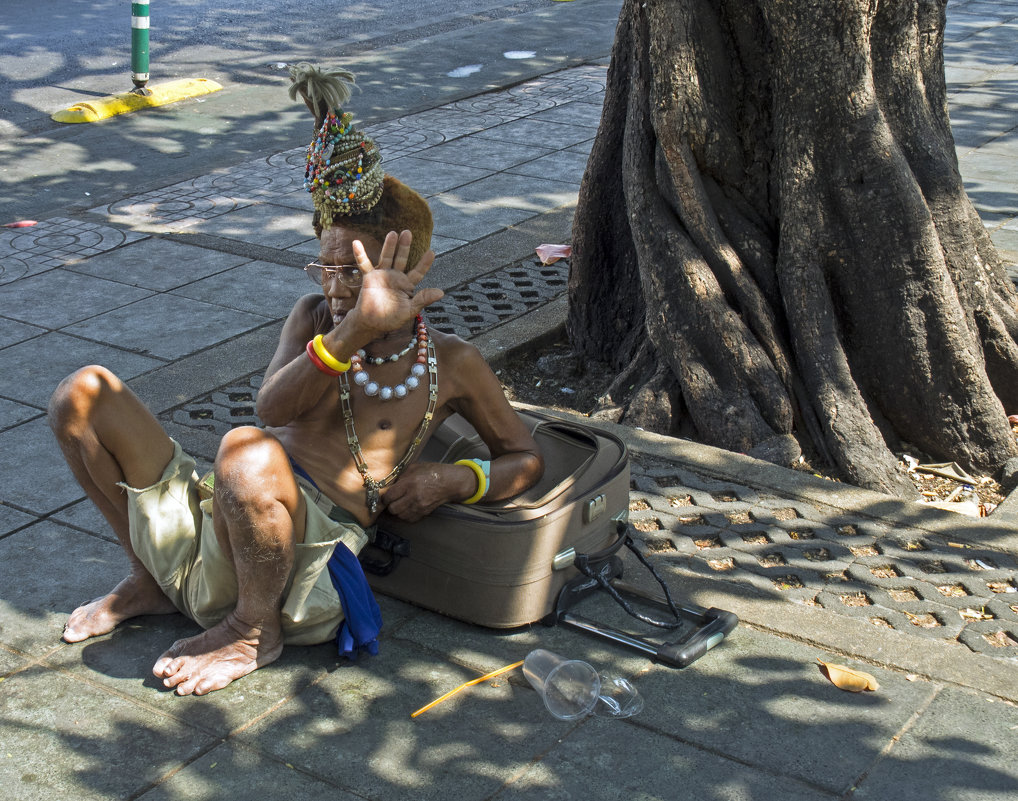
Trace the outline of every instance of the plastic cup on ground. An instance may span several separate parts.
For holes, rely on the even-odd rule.
[[[602,673],[600,677],[600,690],[598,700],[593,711],[594,715],[599,717],[626,718],[637,714],[643,709],[644,700],[635,687],[627,679],[620,677],[612,677]]]
[[[548,711],[555,717],[562,720],[576,720],[590,715],[598,702],[601,690],[601,680],[596,670],[588,663],[578,660],[568,660],[556,654],[543,649],[536,649],[528,654],[524,661],[523,672],[528,681],[540,695]]]

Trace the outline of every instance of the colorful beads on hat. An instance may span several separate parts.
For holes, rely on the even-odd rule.
[[[304,188],[312,194],[315,206],[321,214],[323,225],[331,224],[333,216],[360,213],[371,209],[380,197],[384,175],[381,166],[381,157],[375,142],[352,127],[352,114],[344,113],[341,119],[330,113],[307,149]],[[353,191],[338,191],[337,187],[348,181],[356,185]]]

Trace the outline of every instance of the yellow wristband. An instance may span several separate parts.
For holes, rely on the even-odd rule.
[[[323,335],[317,334],[312,341],[312,346],[315,352],[324,364],[330,368],[340,373],[348,371],[351,367],[351,362],[342,362],[338,360],[328,352],[323,342]]]
[[[454,464],[469,467],[476,474],[478,481],[478,487],[476,492],[471,497],[461,502],[465,504],[473,504],[480,500],[485,494],[487,489],[487,481],[482,467],[471,459],[461,459]]]

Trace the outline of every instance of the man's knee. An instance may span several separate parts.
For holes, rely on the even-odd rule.
[[[299,492],[293,480],[287,456],[280,442],[272,435],[256,427],[245,426],[233,429],[223,437],[216,457],[215,468],[215,496],[218,510],[228,518],[265,516],[278,514],[280,502],[289,514],[297,508]]]
[[[88,421],[110,391],[121,385],[120,380],[108,369],[99,365],[89,365],[79,369],[62,380],[51,396],[48,408],[48,416],[51,427],[58,433],[73,428],[75,424]]]
[[[216,484],[240,489],[243,485],[254,482],[263,486],[266,479],[278,473],[286,463],[287,457],[280,443],[275,437],[261,429],[251,426],[243,426],[231,430],[222,438],[216,457]]]

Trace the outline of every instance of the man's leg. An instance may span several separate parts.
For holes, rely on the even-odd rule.
[[[126,492],[116,484],[123,482],[135,488],[144,488],[158,481],[174,450],[172,442],[146,407],[115,375],[103,367],[89,366],[80,369],[62,381],[52,396],[49,407],[49,421],[72,473],[109,523],[127,554],[131,572],[110,593],[74,610],[66,624],[63,637],[67,642],[76,642],[111,631],[122,621],[138,615],[172,613],[176,609],[136,556],[130,543]]]
[[[213,510],[213,520],[219,545],[233,564],[237,574],[238,600],[235,608],[223,621],[198,636],[178,641],[158,660],[152,672],[180,695],[201,695],[225,687],[234,680],[277,659],[283,648],[280,615],[284,592],[293,565],[295,544],[304,538],[305,502],[294,478],[285,450],[273,436],[256,428],[246,427],[232,430],[223,439],[216,459]]]

